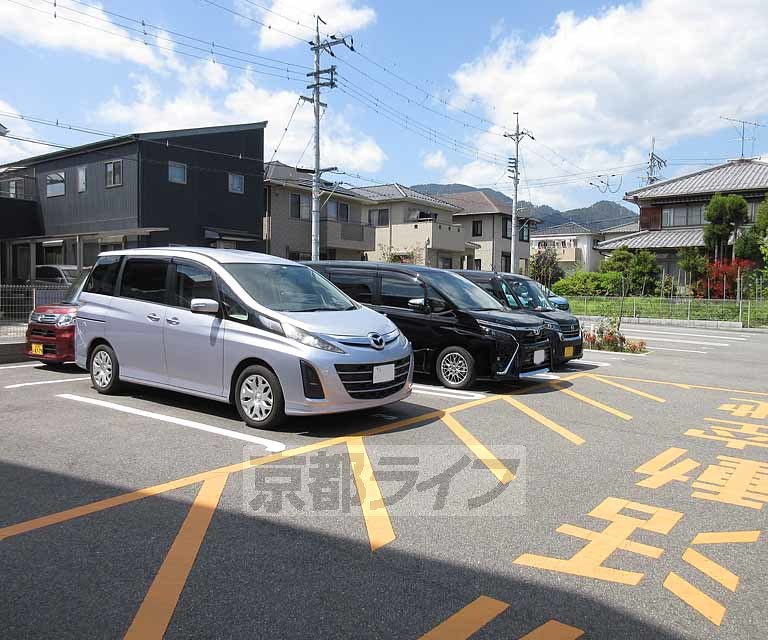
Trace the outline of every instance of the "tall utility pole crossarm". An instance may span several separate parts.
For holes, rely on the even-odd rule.
[[[320,39],[320,23],[326,24],[320,16],[316,16],[316,30],[315,39],[309,43],[314,55],[314,71],[306,74],[315,81],[306,88],[313,89],[312,98],[301,97],[304,101],[312,103],[314,108],[314,170],[312,184],[311,239],[311,250],[312,260],[318,260],[320,252],[320,213],[321,177],[323,172],[333,170],[329,168],[323,169],[320,164],[320,106],[327,107],[320,100],[320,87],[327,87],[332,88],[336,86],[335,79],[336,66],[332,66],[326,69],[321,69],[321,52],[325,51],[334,58],[333,47],[342,44],[354,51],[353,42],[351,38],[349,44],[346,37],[340,38],[332,36],[325,40]]]
[[[513,139],[515,143],[515,153],[514,158],[510,158],[509,165],[510,176],[513,180],[514,190],[513,188],[512,226],[510,260],[510,270],[513,274],[517,273],[517,252],[518,230],[518,203],[519,167],[519,146],[521,139],[527,136],[532,140],[536,140],[528,130],[520,130],[519,123],[519,114],[515,111],[516,123],[515,134],[505,133],[504,136]]]

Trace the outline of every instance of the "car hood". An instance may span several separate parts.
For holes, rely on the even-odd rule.
[[[44,314],[69,314],[78,309],[77,305],[73,305],[62,303],[55,304],[37,305],[34,310],[35,313]]]
[[[344,311],[300,312],[284,312],[280,315],[308,332],[336,337],[367,337],[370,332],[385,334],[395,330],[396,326],[385,316],[361,305],[359,309]]]
[[[524,312],[510,310],[508,311],[463,311],[467,314],[478,320],[486,320],[486,321],[509,325],[513,327],[532,329],[541,327],[543,323],[538,317]]]
[[[559,324],[569,326],[577,323],[578,321],[574,315],[565,311],[552,309],[554,310],[545,310],[541,311],[537,310],[527,310],[531,313],[537,316],[555,321]]]

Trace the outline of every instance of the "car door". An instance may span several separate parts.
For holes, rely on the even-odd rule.
[[[164,326],[166,362],[169,384],[187,390],[219,396],[223,395],[223,344],[224,332],[221,313],[213,314],[196,313],[191,311],[191,300],[197,298],[219,300],[214,276],[209,268],[196,262],[184,259],[174,259],[171,266],[169,307],[165,309]]]
[[[116,353],[121,376],[148,382],[166,384],[167,380],[163,328],[167,301],[167,282],[170,260],[165,258],[128,257],[124,263],[116,295],[111,303],[106,334]]]

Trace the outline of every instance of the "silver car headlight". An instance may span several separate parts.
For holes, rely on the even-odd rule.
[[[299,342],[305,345],[320,349],[325,351],[344,354],[343,350],[329,342],[294,325],[279,323],[271,319],[270,322],[281,325],[283,335]]]
[[[71,312],[73,313],[59,315],[56,321],[56,325],[60,327],[66,327],[71,326],[75,324],[76,316],[76,312]]]

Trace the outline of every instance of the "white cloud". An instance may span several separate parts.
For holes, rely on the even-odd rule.
[[[0,164],[13,162],[26,157],[37,155],[50,151],[51,149],[43,146],[16,140],[6,137],[0,137]],[[8,135],[25,138],[35,138],[35,132],[27,122],[14,118],[0,116],[0,121],[8,130]],[[19,112],[8,103],[0,99],[0,111],[19,115]]]
[[[765,0],[741,0],[724,4],[719,0],[648,0],[637,4],[614,6],[582,19],[571,13],[560,13],[550,31],[526,42],[513,35],[493,41],[483,55],[462,67],[453,75],[459,92],[453,93],[455,105],[475,109],[482,104],[487,118],[504,128],[514,125],[514,111],[520,111],[521,125],[532,130],[539,140],[589,171],[643,160],[651,135],[661,136],[667,147],[685,137],[707,134],[726,127],[719,115],[755,118],[768,112],[768,92],[761,90],[768,82],[768,22],[765,18]],[[536,143],[526,140],[521,147],[527,155],[529,177],[578,172],[577,168]],[[476,142],[485,149],[506,155],[510,154],[510,141],[487,135]],[[574,189],[573,185],[539,189],[543,196],[561,197]],[[467,172],[478,173],[477,162],[466,165]]]
[[[238,18],[239,23],[245,26],[255,26],[259,37],[260,48],[264,50],[293,46],[312,39],[314,31],[315,14],[325,19],[328,24],[321,27],[321,37],[325,32],[340,36],[345,33],[363,29],[375,20],[376,12],[372,8],[365,6],[355,7],[355,0],[304,0],[301,4],[302,9],[300,14],[295,0],[265,0],[264,5],[269,11],[244,0],[236,0],[236,9],[241,13],[259,21],[268,26],[260,26],[249,20]]]
[[[448,163],[442,150],[435,150],[437,151],[426,153],[422,159],[422,166],[428,169],[442,169],[446,167]]]

